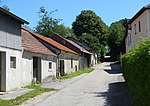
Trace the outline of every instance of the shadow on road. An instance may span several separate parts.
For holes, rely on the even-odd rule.
[[[122,73],[121,67],[119,63],[111,63],[111,64],[106,66],[104,69],[104,71],[105,71],[110,74],[118,74]]]
[[[118,82],[116,83],[111,83],[109,84],[109,88],[107,92],[102,92],[96,93],[96,97],[103,97],[105,100],[106,101],[104,106],[132,106],[130,101],[127,89],[126,83],[124,82]]]

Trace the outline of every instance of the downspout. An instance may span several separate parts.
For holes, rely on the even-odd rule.
[[[61,53],[61,49],[59,53],[57,53],[57,65],[56,74],[56,78],[59,78],[60,71],[59,66],[59,56]]]

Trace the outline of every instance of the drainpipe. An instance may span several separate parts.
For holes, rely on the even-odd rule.
[[[57,65],[56,74],[56,78],[59,78],[60,69],[59,68],[59,56],[61,53],[61,49],[59,53],[57,53]]]

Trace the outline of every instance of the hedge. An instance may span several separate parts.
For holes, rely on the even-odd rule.
[[[134,106],[150,106],[150,39],[146,39],[135,48],[131,50],[127,53],[121,57],[123,72],[125,79],[127,83],[128,87],[131,97],[132,103],[133,101]]]

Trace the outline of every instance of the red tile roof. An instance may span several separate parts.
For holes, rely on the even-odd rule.
[[[26,30],[23,28],[21,29],[22,37],[22,46],[24,49],[25,50],[30,52],[43,54],[47,55],[51,55],[56,56],[56,55],[41,43],[35,38],[31,35],[33,34],[31,34]]]
[[[44,37],[44,36],[28,30],[26,28],[22,27],[23,29],[28,31],[30,33],[44,41],[45,41],[51,45],[57,48],[58,49],[62,50],[63,51],[71,53],[79,55],[78,54],[78,53],[70,49],[63,45],[48,37]]]

